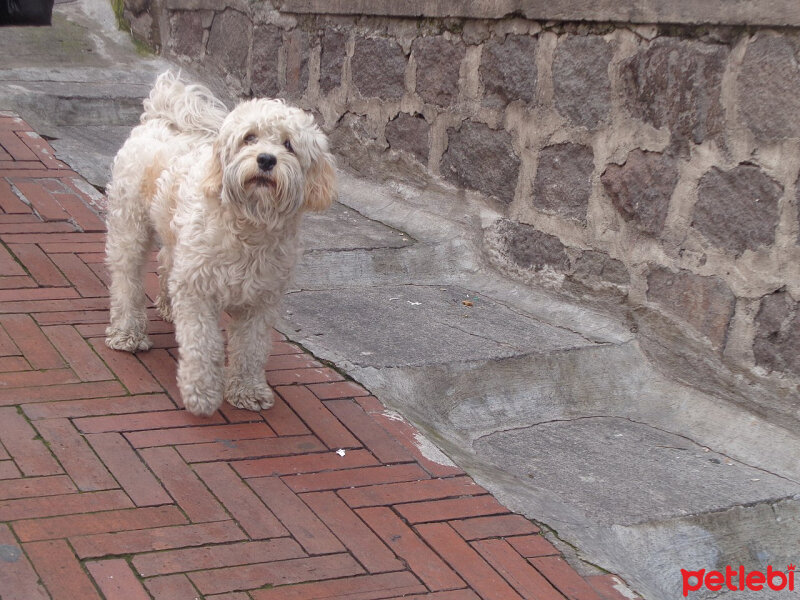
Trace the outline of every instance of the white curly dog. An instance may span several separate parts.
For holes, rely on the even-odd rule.
[[[153,245],[160,241],[159,264],[160,293],[156,305],[164,319],[174,321],[179,348],[178,383],[185,408],[196,414],[211,414],[221,406],[223,398],[236,407],[258,411],[273,406],[273,392],[266,383],[264,368],[271,346],[270,332],[299,253],[298,231],[303,211],[325,210],[336,197],[335,166],[325,137],[310,114],[276,99],[245,100],[230,112],[205,86],[187,84],[170,71],[161,75],[145,104],[141,121],[114,159],[108,202],[106,255],[111,277],[111,314],[105,342],[113,349],[135,352],[149,349],[143,271]],[[229,313],[227,366],[219,321],[222,310]]]

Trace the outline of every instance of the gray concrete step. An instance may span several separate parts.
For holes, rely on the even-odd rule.
[[[294,337],[312,335],[319,339],[329,337],[358,367],[385,368],[411,367],[499,359],[532,354],[544,354],[597,345],[576,333],[544,323],[476,292],[455,286],[446,287],[412,284],[368,287],[357,287],[352,280],[347,288],[295,292],[290,294],[287,303],[290,308]],[[337,319],[332,322],[326,308],[337,304]]]

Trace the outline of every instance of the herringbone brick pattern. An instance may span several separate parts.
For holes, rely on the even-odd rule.
[[[0,529],[0,599],[5,600],[134,600],[159,599],[277,600],[413,598],[435,600],[508,599],[617,600],[611,576],[582,579],[528,520],[510,512],[458,468],[427,460],[418,452],[413,427],[385,410],[369,393],[275,333],[275,351],[268,364],[268,379],[279,395],[274,408],[259,414],[226,407],[210,418],[197,418],[182,410],[175,384],[176,345],[171,326],[150,315],[155,349],[136,356],[107,350],[101,338],[108,319],[107,276],[103,263],[103,221],[88,207],[92,202],[76,174],[56,159],[47,143],[16,117],[0,114]],[[154,297],[158,283],[151,267],[147,286]]]

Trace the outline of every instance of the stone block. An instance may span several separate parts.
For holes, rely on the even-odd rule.
[[[341,85],[342,71],[346,56],[346,50],[347,34],[336,30],[327,30],[324,35],[321,46],[320,67],[320,88],[322,92],[326,93]]]
[[[341,162],[360,174],[369,175],[379,166],[384,148],[379,146],[365,116],[351,113],[345,113],[337,124],[335,129],[329,135],[330,147],[335,151]]]
[[[591,130],[599,128],[608,118],[611,106],[611,85],[608,73],[608,67],[613,54],[613,47],[600,36],[569,36],[560,43],[556,50],[552,67],[555,105],[559,113],[568,118],[573,125],[585,127]]]
[[[457,100],[459,88],[459,73],[460,65],[465,56],[466,50],[463,44],[452,42],[441,36],[421,37],[413,43],[413,54],[416,60],[416,91],[424,101],[430,103],[445,107],[449,106]]]
[[[241,12],[245,12],[249,10],[249,5],[252,4],[251,0],[159,0],[159,4],[170,10],[211,10],[222,11],[228,8],[232,8]]]
[[[202,20],[202,13],[198,11],[175,11],[170,19],[171,33],[171,41],[170,48],[175,54],[189,57],[196,58],[202,55],[204,34],[204,30]]]
[[[537,209],[547,213],[561,216],[585,224],[589,197],[591,193],[591,179],[594,169],[593,152],[590,147],[571,143],[564,143],[546,147],[540,152],[537,172],[534,182],[532,202]]]
[[[783,193],[783,187],[764,173],[759,167],[749,164],[741,164],[727,172],[713,168],[701,177],[698,187],[698,200],[694,209],[692,226],[713,244],[738,256],[748,249],[752,250],[771,245],[775,238],[775,229],[778,223],[778,202]]]
[[[287,34],[285,47],[286,51],[285,92],[289,97],[300,97],[303,95],[308,83],[308,71],[309,37],[308,33],[299,29],[294,29]]]
[[[131,33],[135,39],[143,42],[149,47],[159,52],[160,48],[160,43],[158,29],[150,13],[146,11],[136,15],[126,9],[123,13],[123,17],[129,25]]]
[[[660,266],[653,266],[647,274],[647,299],[658,306],[666,313],[684,322],[709,339],[715,348],[719,350],[724,346],[730,321],[735,308],[735,297],[724,281],[714,276],[700,276],[685,270],[674,272]]]
[[[529,225],[505,219],[501,219],[492,226],[493,231],[489,232],[489,236],[493,239],[498,251],[512,263],[525,269],[539,271],[546,267],[551,268],[559,272],[565,272],[569,267],[569,261],[565,247],[557,237],[540,231]]]
[[[537,80],[537,69],[535,59],[537,42],[533,36],[510,34],[503,38],[495,37],[489,40],[483,47],[480,69],[480,78],[484,88],[484,103],[492,107],[505,107],[508,103],[519,100],[529,103],[535,99]]]
[[[800,376],[800,303],[794,301],[786,291],[782,290],[766,296],[762,299],[760,308],[755,320],[756,332],[753,348],[756,364],[771,370],[781,371]]]
[[[607,253],[596,251],[584,251],[575,261],[572,277],[577,280],[590,285],[612,284],[618,286],[624,286],[629,284],[631,278],[623,262],[612,258]]]
[[[131,11],[134,15],[138,16],[149,9],[151,4],[151,0],[124,0],[123,4],[124,8]]]
[[[783,35],[762,33],[750,42],[745,53],[738,80],[738,94],[739,112],[747,125],[759,141],[770,142],[781,139],[800,136],[800,59],[800,41]]]
[[[283,33],[282,29],[272,24],[260,24],[255,27],[254,31],[252,57],[252,91],[256,96],[275,97],[280,93],[279,64],[279,55],[283,42]]]
[[[448,129],[448,147],[442,158],[441,173],[449,181],[459,186],[474,189],[497,198],[507,204],[513,200],[520,167],[520,160],[512,145],[510,134],[504,130],[494,130],[481,123],[466,121],[461,124],[459,129]]]
[[[429,145],[429,125],[421,115],[410,115],[406,113],[401,113],[386,125],[385,136],[391,148],[408,152],[412,154],[423,163],[427,161]]]
[[[627,105],[631,113],[658,128],[665,127],[671,132],[671,147],[686,156],[690,142],[698,144],[719,134],[723,127],[723,114],[720,102],[721,83],[729,50],[727,46],[674,38],[656,38],[650,44],[623,63],[621,67],[621,74]]]
[[[400,45],[393,40],[382,38],[376,38],[356,37],[354,53],[351,60],[352,81],[356,88],[363,97],[378,97],[384,99],[399,99],[405,92],[405,79],[406,57]]]
[[[626,221],[631,222],[642,232],[656,236],[662,232],[668,212],[670,199],[679,178],[678,166],[674,157],[664,154],[642,151],[637,149],[629,153],[626,162],[621,166],[613,164],[608,165],[601,178],[605,190],[615,208]]]
[[[227,73],[231,74],[243,80],[246,74],[246,65],[249,48],[249,40],[252,28],[252,23],[246,15],[233,9],[227,9],[214,16],[207,45],[207,56]]]

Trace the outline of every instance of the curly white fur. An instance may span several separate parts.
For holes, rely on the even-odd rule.
[[[111,275],[111,316],[105,343],[111,348],[132,352],[147,350],[152,345],[146,334],[146,301],[141,273],[152,246],[160,241],[159,262],[160,294],[156,305],[165,319],[174,320],[180,351],[178,382],[185,408],[196,414],[212,414],[225,399],[235,406],[252,410],[272,407],[273,395],[265,380],[264,366],[270,350],[270,331],[298,256],[298,228],[303,210],[325,210],[337,196],[334,163],[325,138],[310,115],[279,100],[258,99],[245,101],[230,112],[203,86],[186,84],[170,71],[161,75],[145,104],[143,117],[115,158],[108,194],[107,262]],[[217,322],[223,309],[233,317],[228,328],[228,362],[225,366],[224,341]]]

